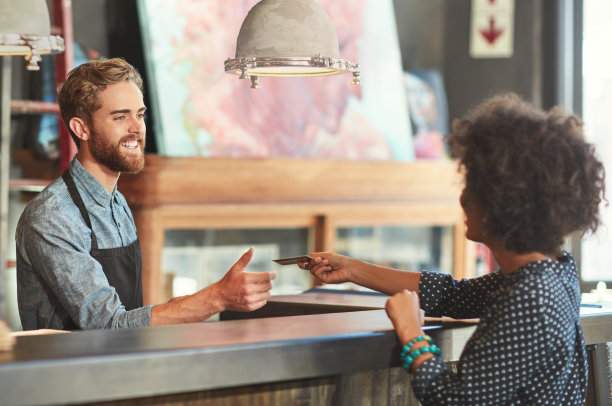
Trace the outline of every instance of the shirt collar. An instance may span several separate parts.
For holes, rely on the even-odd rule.
[[[546,269],[558,275],[566,275],[569,269],[574,268],[575,264],[573,256],[568,252],[564,250],[561,250],[557,257],[557,261],[547,260],[542,260],[529,263],[511,273],[508,280],[519,280],[523,275],[543,269]]]
[[[70,165],[69,170],[76,183],[80,193],[86,192],[97,204],[104,207],[108,207],[116,192],[117,188],[116,184],[111,195],[99,181],[88,172],[78,160],[76,155]]]

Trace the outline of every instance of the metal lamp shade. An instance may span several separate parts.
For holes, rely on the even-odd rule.
[[[32,70],[39,70],[38,63],[41,59],[40,55],[60,52],[64,51],[64,41],[60,36],[50,35],[50,26],[48,8],[45,0],[0,0],[0,55],[23,55],[29,62],[27,69]]]
[[[269,76],[292,77],[299,76],[320,76],[348,72],[353,73],[353,84],[359,84],[359,65],[340,59],[338,41],[332,21],[320,5],[314,0],[262,0],[251,9],[245,19],[238,35],[235,58],[225,60],[225,72],[239,74],[241,79],[251,79],[254,87],[259,87],[258,76]]]

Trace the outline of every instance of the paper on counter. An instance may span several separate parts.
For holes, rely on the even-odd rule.
[[[426,322],[435,322],[448,323],[453,322],[458,323],[475,324],[479,323],[479,318],[465,319],[455,319],[450,317],[444,316],[440,317],[425,317],[424,320]]]

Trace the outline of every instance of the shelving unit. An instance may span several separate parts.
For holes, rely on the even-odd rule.
[[[8,260],[7,246],[6,239],[8,239],[8,204],[10,191],[23,191],[36,192],[42,190],[50,180],[36,179],[9,179],[11,155],[10,130],[11,114],[59,114],[58,104],[31,100],[11,100],[12,76],[12,56],[2,57],[1,75],[2,85],[2,92],[0,103],[2,132],[0,151],[2,156],[0,170],[1,179],[0,196],[0,317],[4,316],[4,277],[6,268],[15,266],[14,262]],[[73,44],[73,38],[72,5],[71,0],[52,0],[53,17],[52,34],[62,36],[65,43],[65,51],[55,57],[56,79],[58,83],[65,80],[67,73],[72,69],[74,57]],[[69,162],[76,152],[76,147],[62,124],[57,126],[60,148],[60,164],[62,169],[68,166]]]
[[[74,44],[72,13],[72,4],[70,0],[52,0],[53,14],[53,25],[51,29],[51,34],[63,36],[65,46],[64,52],[55,56],[56,84],[63,82],[66,78],[68,72],[72,69],[74,62]],[[59,106],[55,103],[32,100],[10,100],[10,108],[11,114],[59,114]],[[67,130],[60,120],[58,127],[58,133],[60,149],[60,165],[62,171],[67,168],[72,158],[76,153],[76,148]],[[9,184],[9,190],[28,191],[38,191],[48,184],[48,180],[34,179],[10,179]]]

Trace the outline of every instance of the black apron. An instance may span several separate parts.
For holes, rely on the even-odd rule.
[[[96,237],[92,227],[89,215],[70,173],[67,169],[63,174],[62,177],[66,184],[72,200],[79,209],[84,220],[91,231],[92,241],[91,256],[100,263],[110,286],[114,287],[122,303],[128,311],[143,306],[142,279],[141,281],[142,263],[142,258],[140,246],[138,238],[131,244],[127,246],[107,249],[99,249]]]

